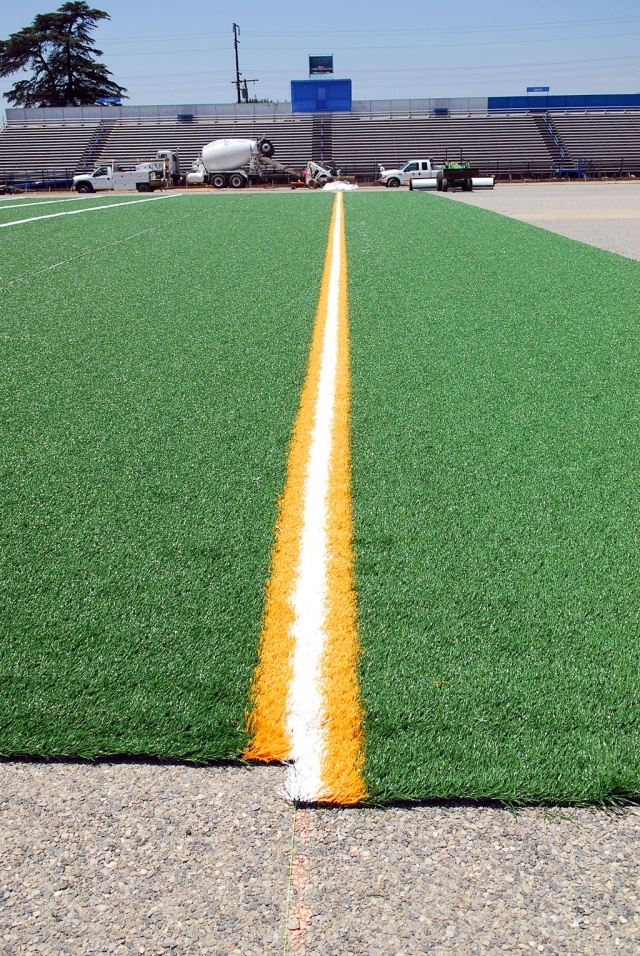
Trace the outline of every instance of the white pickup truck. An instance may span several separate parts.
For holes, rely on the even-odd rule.
[[[149,192],[156,189],[165,188],[169,185],[163,162],[150,162],[136,165],[132,168],[115,167],[110,164],[102,165],[89,174],[81,174],[73,177],[73,188],[80,193],[89,193],[102,190],[122,190],[135,189],[140,192]]]
[[[90,173],[79,174],[73,177],[73,188],[80,193],[89,193],[102,190],[119,190],[136,189],[140,192],[148,192],[180,184],[180,175],[178,154],[176,150],[163,149],[157,151],[155,161],[128,164],[116,163],[103,164]]]
[[[380,182],[387,187],[398,187],[401,185],[408,185],[411,179],[431,179],[436,180],[437,170],[432,164],[431,160],[410,160],[398,169],[385,170],[384,166],[380,166]]]

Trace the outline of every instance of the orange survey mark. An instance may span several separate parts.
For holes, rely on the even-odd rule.
[[[336,194],[308,369],[291,443],[285,491],[280,504],[258,666],[253,682],[248,727],[250,742],[244,756],[254,760],[290,762],[287,786],[293,800],[353,804],[367,797],[363,779],[364,739],[357,673],[359,651],[353,549],[349,418],[350,385],[346,253],[342,194]]]

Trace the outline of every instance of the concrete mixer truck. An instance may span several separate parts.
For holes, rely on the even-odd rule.
[[[192,170],[186,177],[187,185],[209,184],[220,189],[228,186],[235,189],[244,188],[254,179],[261,179],[270,171],[276,171],[298,176],[299,172],[273,160],[274,146],[268,139],[263,137],[259,139],[222,139],[214,141],[204,146],[198,159],[193,163]]]

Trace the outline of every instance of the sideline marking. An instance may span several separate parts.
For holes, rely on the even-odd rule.
[[[104,206],[97,206],[84,209],[80,209],[60,212],[22,219],[16,220],[6,223],[0,223],[0,228],[4,228],[8,227],[45,219],[82,214],[99,211],[104,211],[113,208],[123,208],[133,204],[146,203],[166,199],[176,198],[182,193],[176,193],[142,200],[125,201],[118,203],[114,203]]]
[[[356,603],[353,569],[349,425],[349,354],[343,198],[339,192],[335,198],[325,265],[305,384],[291,444],[286,485],[279,512],[258,665],[251,693],[252,710],[248,716],[249,745],[245,753],[246,759],[288,761],[287,791],[297,802],[358,803],[367,795],[362,777],[363,749],[362,714],[358,697]]]
[[[40,206],[50,204],[58,204],[63,202],[78,201],[85,201],[88,199],[103,199],[110,198],[108,194],[93,194],[95,195],[73,197],[61,199],[24,202],[20,203],[14,203],[10,205],[6,202],[0,202],[0,212],[6,209],[25,208],[33,206]]]

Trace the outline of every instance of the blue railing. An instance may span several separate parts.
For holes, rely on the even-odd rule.
[[[548,118],[546,113],[543,112],[542,119],[546,126],[548,131],[552,137],[553,141],[559,152],[560,157],[561,161],[564,159],[566,154],[564,149],[561,145],[558,138],[556,133]]]
[[[89,163],[89,159],[93,156],[96,147],[100,142],[102,135],[106,132],[104,122],[101,122],[100,126],[93,139],[86,154],[83,159],[81,166],[81,171],[86,173]]]
[[[19,170],[0,175],[0,184],[18,190],[55,189],[68,189],[72,187],[73,181],[73,171],[67,168],[63,170],[59,169],[43,170]]]
[[[597,173],[597,169],[591,161],[587,160],[583,157],[579,157],[576,165],[569,167],[563,166],[562,161],[555,170],[555,174],[561,179],[563,175],[574,176],[578,178],[595,178]]]

